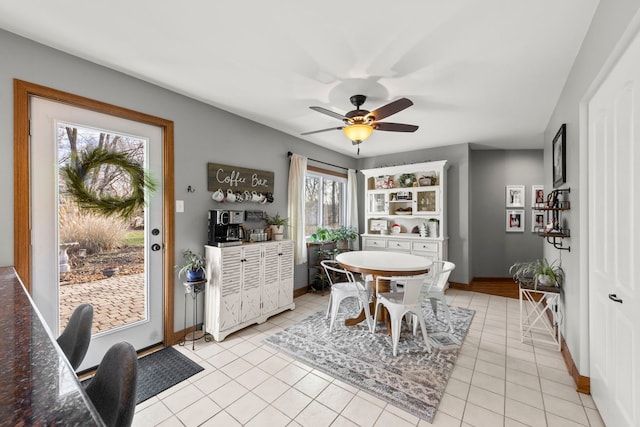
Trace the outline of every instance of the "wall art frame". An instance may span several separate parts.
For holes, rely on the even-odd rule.
[[[507,185],[505,193],[505,206],[508,208],[524,208],[525,198],[525,185]]]
[[[531,188],[532,192],[531,199],[531,205],[532,209],[540,208],[545,206],[546,198],[544,192],[544,185],[532,185]]]
[[[532,233],[536,233],[545,231],[544,230],[545,224],[545,218],[544,211],[540,211],[534,210],[532,211],[531,220],[531,229]]]
[[[524,232],[525,224],[524,210],[506,210],[506,232]]]
[[[566,182],[566,124],[562,124],[555,136],[552,143],[552,157],[553,155],[552,169],[553,187],[557,188]]]

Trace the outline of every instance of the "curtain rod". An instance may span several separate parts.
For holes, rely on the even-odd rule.
[[[310,158],[307,159],[318,163],[319,163],[334,167],[346,170],[350,169],[349,168],[333,164],[318,160]],[[287,153],[288,157],[290,157],[295,153],[293,153],[290,151]]]

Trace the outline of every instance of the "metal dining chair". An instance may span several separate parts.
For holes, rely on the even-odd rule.
[[[137,376],[137,355],[133,346],[126,342],[121,342],[114,345],[108,350],[86,388],[86,392],[107,427],[127,427],[131,425],[135,411]]]
[[[392,343],[393,357],[397,356],[397,351],[401,330],[402,321],[406,314],[411,314],[416,320],[413,324],[420,324],[421,329],[427,352],[431,352],[431,347],[429,342],[425,323],[421,305],[421,292],[426,276],[427,275],[416,275],[418,276],[395,277],[388,277],[376,276],[376,303],[372,333],[375,332],[380,305],[384,306],[387,310],[390,317],[392,333]],[[380,280],[397,281],[403,282],[403,292],[388,292],[378,293],[378,287]]]
[[[74,371],[80,366],[87,352],[91,339],[92,322],[94,310],[92,304],[83,303],[76,307],[69,320],[62,334],[58,337],[57,342],[70,363]]]
[[[450,332],[453,332],[453,328],[450,311],[445,298],[445,292],[448,287],[448,279],[450,274],[456,267],[454,263],[447,261],[433,261],[431,268],[422,290],[422,300],[426,299],[430,301],[435,319],[438,320],[438,302],[441,303],[444,314],[444,320],[447,324]],[[416,331],[417,326],[414,322],[414,335]]]
[[[330,322],[329,331],[332,331],[339,309],[341,302],[347,298],[357,298],[359,307],[363,309],[366,316],[367,325],[370,331],[372,330],[370,310],[369,308],[370,292],[364,284],[355,280],[353,273],[345,269],[341,268],[337,262],[333,260],[323,260],[321,263],[331,287],[329,302],[327,309],[326,318],[330,318]],[[337,277],[345,277],[346,281],[336,282]]]

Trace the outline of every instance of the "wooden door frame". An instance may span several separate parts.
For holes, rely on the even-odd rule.
[[[165,119],[95,100],[20,80],[14,78],[14,266],[28,292],[31,293],[31,238],[30,234],[31,208],[30,173],[30,134],[29,97],[34,96],[109,115],[160,127],[163,131],[163,217],[162,222],[164,231],[163,266],[163,342],[164,346],[174,344],[174,281],[173,258],[175,242],[174,233],[174,213],[173,209],[174,189],[174,122]]]

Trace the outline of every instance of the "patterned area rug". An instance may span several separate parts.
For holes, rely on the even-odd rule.
[[[428,354],[420,331],[414,337],[404,321],[397,356],[393,358],[391,337],[383,331],[383,325],[379,324],[375,334],[370,333],[364,322],[354,327],[346,327],[343,320],[357,312],[355,299],[343,300],[332,334],[328,330],[329,321],[325,319],[325,311],[316,313],[296,324],[265,339],[266,343],[314,368],[363,390],[431,423],[459,353],[459,344],[464,340],[474,314],[473,310],[451,307],[451,315],[454,328],[453,334],[448,334],[446,325],[435,319],[430,305],[426,302],[423,308],[428,332],[431,338],[432,352]]]

